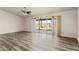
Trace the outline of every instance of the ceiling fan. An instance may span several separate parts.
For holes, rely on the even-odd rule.
[[[24,15],[30,15],[31,13],[31,11],[25,7],[21,10]]]

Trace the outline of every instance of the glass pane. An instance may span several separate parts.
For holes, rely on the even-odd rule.
[[[42,30],[46,30],[46,20],[41,20],[40,23],[40,29]]]
[[[37,21],[35,22],[36,26],[36,29],[39,29],[39,21]]]

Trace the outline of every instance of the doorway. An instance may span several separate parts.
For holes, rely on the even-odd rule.
[[[53,24],[53,34],[57,36],[61,36],[61,16],[52,16]]]

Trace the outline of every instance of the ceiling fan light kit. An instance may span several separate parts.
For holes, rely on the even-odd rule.
[[[30,9],[29,11],[25,6],[21,11],[22,11],[23,15],[30,15],[31,13]]]

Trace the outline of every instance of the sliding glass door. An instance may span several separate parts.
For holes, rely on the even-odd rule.
[[[36,20],[35,24],[36,22],[36,27],[37,31],[44,33],[51,33],[52,31],[52,19],[50,18],[46,19],[40,19]]]

